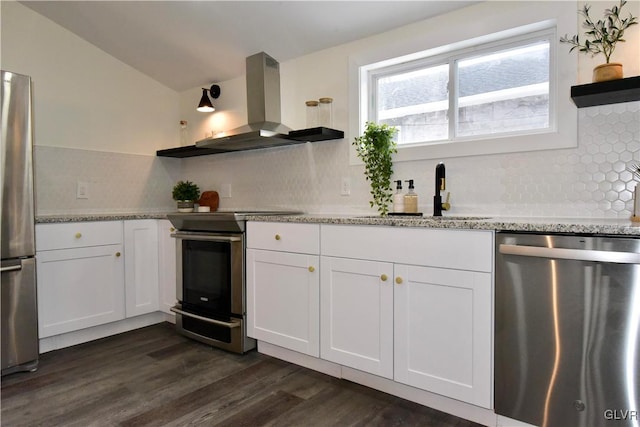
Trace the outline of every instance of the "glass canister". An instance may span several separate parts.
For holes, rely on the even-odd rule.
[[[319,102],[314,100],[309,100],[311,101],[306,101],[306,128],[313,128],[318,127],[318,106]]]
[[[318,106],[319,125],[328,128],[332,128],[333,124],[332,122],[333,118],[332,105],[333,99],[329,97],[319,98],[319,108]]]

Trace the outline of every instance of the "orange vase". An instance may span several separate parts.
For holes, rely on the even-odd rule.
[[[619,79],[623,79],[623,69],[621,63],[607,63],[596,66],[593,71],[593,82],[599,82]]]

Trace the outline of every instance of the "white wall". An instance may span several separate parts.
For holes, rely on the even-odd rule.
[[[157,149],[175,146],[179,140],[179,97],[177,93],[109,55],[44,17],[14,1],[2,1],[1,56],[3,69],[31,76],[33,83],[36,145],[74,148],[92,150],[153,155]]]
[[[295,208],[310,212],[339,213],[376,213],[368,207],[369,190],[361,165],[349,166],[350,143],[356,135],[350,131],[349,122],[357,113],[349,103],[349,62],[351,57],[395,50],[400,55],[429,47],[430,29],[446,24],[452,34],[466,31],[472,19],[474,32],[496,32],[496,24],[491,19],[509,9],[509,19],[501,20],[499,25],[521,25],[538,21],[545,10],[552,16],[571,13],[580,7],[577,2],[488,2],[368,38],[281,63],[282,116],[284,124],[294,128],[304,128],[304,100],[328,96],[334,97],[334,128],[345,130],[345,139],[274,149],[183,159],[183,175],[208,190],[217,190],[231,184],[232,198],[221,198],[221,208]],[[631,191],[635,184],[623,167],[633,160],[640,160],[639,102],[578,110],[578,148],[422,161],[394,162],[394,179],[415,179],[421,211],[432,212],[434,169],[438,160],[447,163],[448,189],[452,194],[452,214],[585,217],[628,217],[632,209]],[[200,140],[218,118],[226,115],[225,103],[233,103],[233,118],[238,118],[238,99],[244,100],[246,94],[237,81],[220,83],[223,93],[217,103],[218,111],[212,114],[196,113],[195,108],[201,93],[196,91],[182,93],[182,116],[190,119],[190,129]],[[628,32],[626,49],[618,51],[628,73],[640,74],[638,61],[632,60],[639,44],[640,34],[637,26]],[[343,177],[351,181],[351,196],[342,196],[340,192]],[[561,28],[578,30],[579,19],[576,12],[575,26],[566,24]],[[591,65],[582,60],[579,65],[586,68],[590,83]],[[558,55],[569,55],[567,47],[561,44]],[[573,52],[569,58],[576,63],[581,59]],[[406,40],[419,41],[412,47]],[[422,45],[419,40],[422,33],[425,40]],[[216,122],[224,125],[226,118]]]
[[[118,60],[21,4],[13,1],[0,1],[1,27],[1,68],[31,76],[33,84],[36,198],[37,215],[88,212],[114,212],[165,211],[173,208],[170,192],[180,173],[180,162],[155,157],[155,150],[177,146],[180,140],[179,94]],[[89,199],[76,199],[76,186],[78,181],[89,183]]]

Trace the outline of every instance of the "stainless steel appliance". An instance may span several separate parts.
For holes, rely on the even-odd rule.
[[[27,76],[5,71],[0,71],[2,82],[0,97],[1,137],[1,147],[0,158],[2,175],[1,192],[1,303],[1,371],[2,375],[20,371],[32,371],[37,368],[39,352],[37,318],[34,224],[34,205],[32,155],[32,124],[31,79]]]
[[[261,52],[246,58],[247,115],[248,124],[225,132],[221,135],[197,141],[195,146],[230,151],[272,147],[288,143],[294,143],[288,135],[291,129],[281,123],[281,105],[279,63],[275,59],[263,52]]]
[[[241,354],[255,348],[256,341],[246,336],[245,232],[247,215],[273,215],[291,214],[295,212],[268,212],[239,212],[189,213],[169,214],[168,218],[178,231],[173,234],[177,241],[177,304],[171,310],[176,313],[176,329],[186,336],[213,346]]]
[[[495,409],[498,414],[539,426],[549,427],[582,426],[640,426],[640,239],[624,237],[498,233],[496,237],[495,392]]]

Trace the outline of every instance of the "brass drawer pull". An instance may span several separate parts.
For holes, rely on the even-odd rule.
[[[382,274],[380,277],[381,281],[383,281],[384,282],[388,280],[388,276],[386,274]]]
[[[275,240],[279,240],[277,241],[281,240],[281,236],[278,234],[275,235]]]
[[[312,266],[309,266],[308,269],[309,272],[313,273],[315,270],[316,269]]]
[[[116,257],[120,257],[121,256],[121,252],[116,252],[115,255]]]
[[[75,234],[75,238],[78,239],[82,237],[82,234],[79,232],[78,232]]]
[[[403,279],[402,278],[398,276],[395,280],[396,284],[401,284],[403,283]]]

